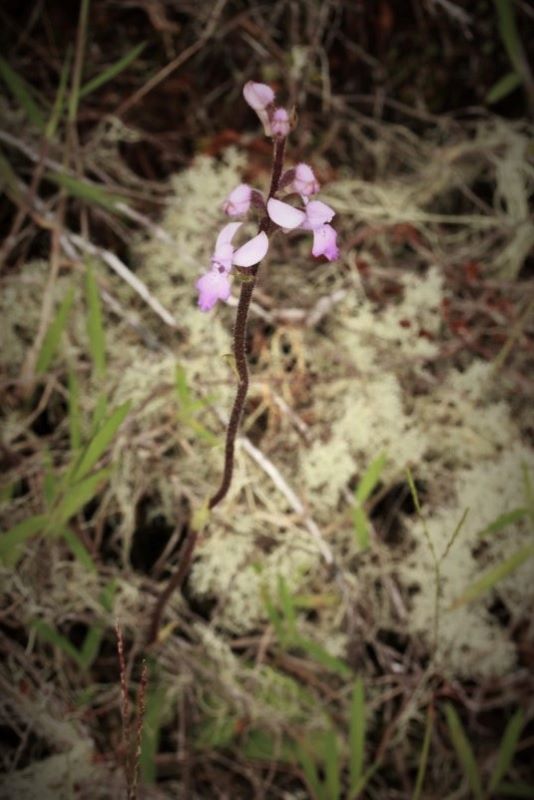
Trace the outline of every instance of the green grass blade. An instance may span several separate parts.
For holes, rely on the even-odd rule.
[[[34,100],[28,87],[24,80],[20,77],[4,59],[0,57],[0,75],[8,89],[25,113],[29,121],[41,131],[44,129],[44,119],[40,109]]]
[[[409,486],[413,501],[416,509],[419,516],[421,516],[421,507],[418,494],[414,480],[410,469],[407,467],[406,473]]]
[[[141,740],[141,752],[139,761],[141,774],[145,783],[154,783],[156,778],[156,755],[159,748],[160,730],[163,719],[166,700],[166,692],[163,686],[158,686],[148,693]]]
[[[341,792],[339,751],[337,738],[334,730],[330,729],[325,732],[324,754],[325,785],[327,797],[331,800],[339,800]]]
[[[445,714],[452,742],[459,760],[462,766],[472,791],[474,797],[478,800],[483,800],[483,794],[480,776],[475,758],[471,747],[462,724],[458,715],[453,706],[447,703],[445,706]]]
[[[80,89],[82,77],[84,55],[87,36],[87,26],[90,0],[81,0],[78,22],[78,27],[76,45],[76,51],[73,68],[71,90],[69,95],[68,110],[68,118],[70,123],[75,123],[80,97]]]
[[[354,684],[350,708],[349,733],[349,776],[350,796],[354,794],[359,783],[363,775],[365,748],[366,726],[365,697],[362,677],[358,677]]]
[[[362,505],[372,493],[379,481],[387,460],[386,454],[382,453],[373,460],[362,477],[355,491],[355,498]]]
[[[445,560],[458,536],[464,524],[470,509],[466,509],[463,513],[458,523],[451,536],[447,542],[445,549],[439,560],[441,563]]]
[[[74,289],[72,286],[65,296],[59,307],[55,317],[49,326],[44,338],[36,363],[36,372],[40,375],[46,371],[53,359],[58,347],[61,337],[66,325],[74,297]]]
[[[124,421],[129,411],[130,403],[126,402],[115,409],[107,419],[102,424],[87,446],[73,472],[71,480],[80,480],[90,471],[104,453],[112,441],[121,425]]]
[[[521,85],[522,81],[520,76],[515,72],[509,72],[496,82],[488,92],[485,98],[485,102],[489,105],[499,102],[510,94]]]
[[[371,765],[371,766],[364,774],[359,781],[355,787],[354,791],[349,794],[350,800],[354,800],[359,797],[375,773],[381,765],[381,761],[377,761]]]
[[[522,548],[505,560],[484,574],[481,578],[476,581],[459,597],[450,605],[450,610],[456,609],[463,605],[479,598],[495,587],[500,581],[507,577],[529,559],[534,556],[534,545],[527,545]]]
[[[109,469],[102,469],[91,475],[80,482],[69,486],[67,492],[58,505],[53,514],[47,527],[49,531],[54,531],[57,524],[62,526],[66,523],[79,511],[96,496],[101,485],[109,475]]]
[[[360,506],[357,505],[352,508],[352,517],[356,541],[360,549],[363,550],[368,549],[370,541],[369,524],[366,514]]]
[[[85,84],[81,89],[78,96],[82,98],[94,91],[107,82],[111,80],[130,65],[141,53],[146,46],[146,43],[140,43],[117,61]]]
[[[61,70],[59,83],[52,111],[45,130],[45,136],[49,141],[53,139],[55,135],[63,112],[65,101],[66,90],[71,59],[71,48],[68,46],[66,56]]]
[[[87,632],[80,654],[80,659],[84,669],[88,670],[95,660],[99,652],[103,636],[103,631],[99,625],[94,625]]]
[[[306,781],[314,799],[315,800],[326,800],[326,795],[319,777],[317,768],[313,759],[305,747],[297,742],[296,753],[299,761]]]
[[[428,756],[430,747],[431,737],[434,719],[434,712],[432,706],[429,706],[428,709],[424,735],[419,764],[412,800],[420,800],[425,778],[428,761]]]
[[[35,620],[30,624],[36,631],[38,635],[41,639],[63,651],[65,654],[76,662],[80,668],[84,668],[81,655],[74,645],[65,637],[42,620]]]
[[[190,390],[187,381],[187,376],[184,367],[180,364],[175,364],[175,386],[180,406],[182,411],[186,411],[190,408],[192,400]]]
[[[90,204],[99,206],[109,211],[115,211],[118,203],[124,202],[124,198],[119,195],[110,192],[103,187],[95,183],[85,180],[79,179],[66,173],[47,171],[47,177],[56,184],[65,189],[69,195],[85,201]]]
[[[46,514],[41,514],[30,517],[19,523],[0,536],[0,561],[12,565],[16,563],[20,555],[20,548],[27,540],[44,529],[48,518]]]
[[[493,793],[506,775],[512,763],[514,756],[524,723],[524,715],[522,709],[518,709],[508,722],[501,741],[497,762],[491,776],[489,787],[489,792]]]
[[[81,440],[82,418],[80,407],[80,386],[74,369],[69,367],[68,384],[68,416],[70,444],[71,451],[75,453],[81,448]]]
[[[89,552],[74,532],[67,528],[63,529],[63,537],[72,553],[79,562],[85,567],[87,571],[96,572],[97,570],[96,566]]]
[[[510,0],[494,0],[497,11],[500,36],[513,66],[517,69],[521,67],[523,50],[521,41],[517,27],[513,2]]]
[[[352,678],[352,671],[347,664],[329,653],[320,645],[313,641],[302,637],[298,637],[290,643],[296,645],[303,650],[315,661],[329,671],[336,673],[345,678]]]
[[[90,351],[93,363],[93,368],[95,379],[100,380],[105,376],[106,370],[105,335],[102,318],[102,312],[98,288],[91,265],[87,265],[86,272],[86,292],[87,314],[87,329]]]
[[[527,508],[517,508],[509,512],[504,513],[499,516],[491,523],[488,526],[477,533],[480,537],[496,533],[510,525],[516,523],[526,516],[528,512]]]

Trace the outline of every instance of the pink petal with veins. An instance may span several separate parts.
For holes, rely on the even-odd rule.
[[[330,261],[337,259],[339,255],[339,250],[336,243],[337,234],[334,228],[330,224],[325,224],[313,230],[313,241],[312,254],[316,257],[323,255]]]
[[[212,309],[218,300],[227,300],[230,295],[231,289],[229,280],[226,273],[222,273],[214,268],[199,278],[196,284],[199,294],[198,305],[202,311],[208,311]]]
[[[250,267],[260,262],[264,257],[268,251],[269,241],[267,235],[263,232],[261,232],[246,243],[235,252],[233,258],[233,264],[242,267]]]
[[[222,245],[231,243],[232,239],[239,228],[243,223],[239,222],[233,222],[235,223],[230,223],[223,227],[218,236],[216,241],[215,250],[215,254]]]
[[[306,217],[305,213],[284,202],[271,198],[268,202],[267,206],[270,219],[281,227],[290,230],[298,227],[302,224]]]

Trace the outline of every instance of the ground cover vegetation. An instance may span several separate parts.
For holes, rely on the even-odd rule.
[[[532,72],[526,48],[534,17],[526,2],[395,2],[156,2],[96,0],[66,3],[2,4],[0,171],[1,274],[0,697],[0,798],[291,798],[306,800],[533,797],[533,718],[534,485],[532,215]],[[209,517],[204,510],[223,472],[225,433],[236,384],[231,340],[241,281],[201,312],[195,285],[208,268],[230,202],[243,203],[242,183],[269,194],[271,144],[241,93],[248,80],[269,84],[292,114],[286,166],[310,165],[324,204],[336,214],[337,247],[298,230],[271,238],[250,305],[246,346],[251,380],[236,441],[232,483]],[[182,566],[182,584],[165,598],[154,637],[150,622],[166,587]],[[246,222],[241,243],[258,235]]]

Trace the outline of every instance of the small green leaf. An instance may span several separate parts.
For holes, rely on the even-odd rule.
[[[355,505],[352,510],[352,516],[356,540],[358,547],[362,550],[368,549],[370,540],[369,533],[369,525],[366,514],[360,506]]]
[[[418,494],[414,480],[410,469],[408,467],[406,471],[407,475],[407,478],[410,490],[415,507],[417,511],[418,515],[421,515],[421,507]]]
[[[478,800],[483,800],[483,794],[480,776],[475,758],[471,747],[462,724],[458,715],[453,706],[447,703],[445,706],[445,713],[451,737],[452,742],[459,760],[462,766],[474,796]]]
[[[179,402],[182,409],[184,411],[189,409],[192,401],[191,394],[188,386],[186,372],[184,368],[181,364],[175,364],[175,386]]]
[[[363,774],[365,741],[366,733],[366,721],[364,687],[362,678],[358,677],[354,684],[350,709],[349,732],[349,774],[350,796],[354,794]]]
[[[87,265],[86,270],[86,292],[87,314],[87,328],[90,350],[93,363],[94,375],[97,380],[101,380],[105,376],[106,368],[105,337],[100,299],[98,288],[91,265]]]
[[[72,49],[69,44],[66,52],[66,56],[62,66],[59,83],[52,112],[46,126],[45,133],[46,138],[50,141],[54,138],[63,111],[70,64],[71,59]]]
[[[4,59],[0,57],[0,76],[13,96],[27,116],[28,120],[40,130],[44,130],[44,122],[42,113],[38,106],[34,100],[26,82],[20,77]]]
[[[109,469],[102,469],[75,484],[69,486],[67,491],[54,511],[47,527],[49,531],[53,531],[56,525],[62,526],[66,523],[91,500],[96,496],[100,486],[109,475]]]
[[[105,586],[102,590],[99,597],[99,601],[104,609],[106,611],[110,614],[112,613],[113,609],[115,595],[118,587],[118,581],[113,577]]]
[[[286,582],[282,575],[278,575],[278,596],[285,627],[286,635],[291,638],[297,636],[296,620],[296,616],[294,604]]]
[[[494,0],[495,5],[497,10],[500,36],[504,44],[511,62],[516,69],[520,66],[523,55],[523,49],[516,23],[514,4],[509,0]]]
[[[44,529],[48,518],[43,514],[39,514],[28,518],[1,535],[0,540],[0,561],[12,565],[16,563],[20,555],[20,548],[27,540]]]
[[[70,287],[59,307],[56,315],[54,319],[51,323],[45,335],[39,355],[36,364],[36,371],[39,375],[45,372],[53,359],[60,341],[61,336],[65,328],[74,297],[74,288]]]
[[[115,409],[107,419],[102,424],[87,446],[74,470],[72,476],[72,480],[79,480],[85,476],[93,467],[101,457],[109,446],[126,417],[129,411],[130,403],[126,402]]]
[[[497,762],[491,776],[489,787],[489,792],[492,794],[496,791],[502,780],[506,775],[512,763],[513,759],[524,723],[524,715],[522,709],[518,709],[508,722],[501,741]]]
[[[81,99],[115,77],[122,71],[128,67],[140,54],[146,46],[146,43],[140,43],[116,62],[89,81],[82,87],[79,94]]]
[[[495,587],[497,583],[507,577],[529,559],[534,556],[534,545],[527,545],[522,548],[505,560],[484,574],[481,578],[476,581],[458,598],[452,603],[449,610],[454,610],[465,604],[477,599]]]
[[[501,101],[522,84],[521,77],[515,72],[509,72],[497,81],[488,92],[485,98],[485,102],[488,104],[494,104]]]

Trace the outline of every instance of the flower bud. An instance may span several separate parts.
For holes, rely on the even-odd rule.
[[[278,108],[273,113],[270,120],[271,132],[274,137],[283,138],[289,135],[290,129],[290,124],[288,112],[283,108]]]
[[[270,104],[274,102],[274,92],[268,85],[261,83],[257,83],[249,80],[245,85],[243,91],[244,97],[246,101],[254,110],[259,111],[266,109]]]
[[[240,184],[227,197],[223,204],[223,210],[230,216],[237,216],[247,213],[251,204],[251,198],[252,192],[251,187],[246,184]]]
[[[320,187],[313,171],[309,165],[302,163],[297,165],[293,181],[293,187],[301,196],[308,197],[318,192]]]

